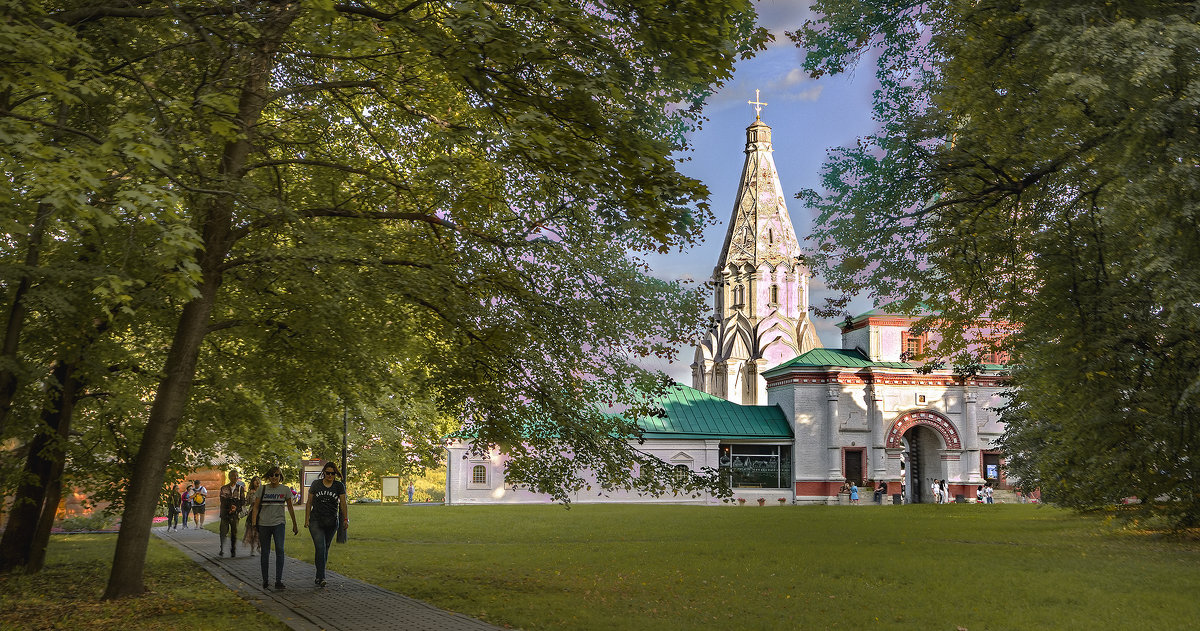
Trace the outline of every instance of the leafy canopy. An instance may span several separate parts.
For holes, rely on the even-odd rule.
[[[991,318],[1022,325],[998,344],[1014,354],[1012,400],[1003,412],[1009,473],[1055,502],[1079,508],[1097,508],[1137,495],[1178,524],[1194,525],[1200,517],[1200,340],[1200,140],[1200,8],[1193,2],[934,1],[913,2],[822,0],[813,7],[822,16],[791,36],[808,51],[804,67],[813,74],[842,71],[864,58],[879,55],[875,109],[881,131],[831,154],[824,173],[825,192],[805,191],[801,196],[819,210],[817,263],[832,285],[850,294],[859,292],[912,309],[922,302],[955,327]],[[939,352],[961,364],[972,363],[967,339],[951,337]]]

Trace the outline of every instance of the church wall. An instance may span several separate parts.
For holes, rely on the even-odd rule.
[[[472,456],[464,458],[468,453],[467,445],[456,441],[447,447],[448,458],[446,503],[453,505],[486,504],[530,504],[555,502],[550,496],[514,487],[504,481],[504,467],[507,457],[497,452],[483,459]],[[684,464],[694,471],[707,467],[717,468],[719,440],[648,440],[639,448],[671,464]],[[570,500],[575,503],[662,503],[685,504],[720,504],[721,500],[708,496],[694,498],[687,495],[655,497],[641,496],[634,492],[616,491],[601,495],[593,475],[584,473],[584,480],[592,484],[592,488],[572,495]],[[472,477],[476,466],[483,466],[487,477],[483,484],[475,484]]]
[[[908,370],[878,371],[873,377],[860,373],[839,372],[835,369],[827,373],[795,374],[796,381],[768,389],[768,403],[778,403],[792,424],[796,442],[796,503],[824,503],[835,500],[838,488],[845,478],[845,452],[862,450],[864,458],[864,479],[889,482],[889,492],[898,493],[901,475],[899,450],[886,448],[887,435],[895,423],[906,413],[922,410],[935,412],[953,425],[960,444],[958,449],[947,449],[939,436],[927,455],[925,476],[948,480],[957,493],[965,494],[984,481],[981,469],[982,452],[994,450],[1003,428],[993,407],[1000,405],[1003,386],[987,385],[962,386],[945,384],[946,373],[924,377]],[[848,383],[827,383],[835,378]]]
[[[869,356],[871,352],[870,337],[870,330],[866,327],[850,331],[842,334],[842,348],[847,349],[859,349],[865,354]]]

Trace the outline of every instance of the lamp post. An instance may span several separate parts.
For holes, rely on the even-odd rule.
[[[343,412],[343,438],[341,464],[342,479],[348,483],[348,472],[347,467],[348,451],[347,447],[348,429],[348,408],[344,403]]]

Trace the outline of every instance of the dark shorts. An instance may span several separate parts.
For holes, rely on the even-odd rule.
[[[200,505],[193,505],[192,509],[192,513],[200,514],[204,514],[206,511],[206,506],[202,504]]]

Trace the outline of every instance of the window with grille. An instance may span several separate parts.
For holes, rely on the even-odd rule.
[[[923,353],[925,344],[925,336],[911,333],[904,330],[901,334],[901,342],[903,355],[901,359],[907,361],[918,357]]]
[[[487,474],[486,467],[482,465],[475,465],[472,469],[472,475],[471,480],[472,484],[477,484],[482,485],[487,483]]]

